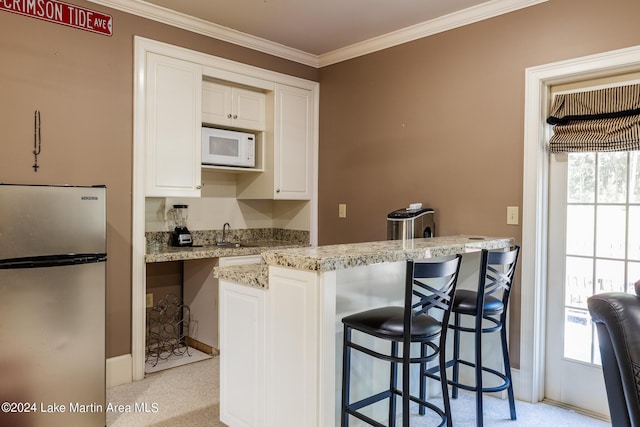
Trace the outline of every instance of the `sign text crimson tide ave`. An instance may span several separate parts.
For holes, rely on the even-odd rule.
[[[113,19],[110,15],[95,11],[56,0],[0,0],[0,9],[5,11],[64,25],[104,35],[111,36],[113,33]]]

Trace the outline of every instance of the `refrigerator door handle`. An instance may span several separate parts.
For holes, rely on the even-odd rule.
[[[83,253],[81,254],[69,254],[51,255],[28,257],[16,258],[0,260],[0,269],[13,269],[36,268],[63,266],[76,265],[100,262],[104,262],[108,259],[106,253]]]

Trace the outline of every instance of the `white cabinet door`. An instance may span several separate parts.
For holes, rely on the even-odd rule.
[[[324,423],[320,416],[320,379],[325,361],[320,356],[322,341],[321,332],[326,325],[321,324],[320,310],[326,302],[321,299],[321,288],[316,272],[302,271],[288,268],[269,266],[269,288],[267,294],[267,343],[269,364],[266,373],[267,425],[271,427],[288,426],[308,426],[321,427],[333,425],[333,423]],[[322,395],[323,399],[328,397],[331,401],[335,401],[335,390],[331,390],[327,395]],[[335,318],[330,320],[333,341],[335,341]]]
[[[265,130],[265,103],[266,97],[264,93],[238,88],[232,88],[231,99],[232,97],[233,123],[234,127],[252,130],[257,130],[261,131]]]
[[[265,333],[265,290],[236,284],[221,279],[220,284],[220,420],[230,426],[264,426],[266,417],[265,410],[265,372],[266,368]]]
[[[227,126],[231,126],[231,88],[227,86],[205,81],[202,88],[202,122],[206,124],[210,124]]]
[[[202,122],[208,124],[225,126],[250,130],[256,130],[263,131],[265,128],[265,105],[266,97],[264,93],[230,86],[207,81],[203,83],[202,114]]]
[[[200,144],[202,77],[201,65],[160,55],[148,53],[146,60],[146,114],[145,118],[146,144],[146,179],[145,184],[146,196],[157,197],[199,197],[201,186],[201,153]]]
[[[308,90],[277,84],[275,91],[274,157],[274,199],[294,199],[307,200],[311,198],[312,190],[313,158],[313,110],[312,93]]]

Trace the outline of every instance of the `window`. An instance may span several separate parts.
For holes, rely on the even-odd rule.
[[[564,357],[590,363],[600,364],[597,338],[588,313],[586,301],[590,295],[605,292],[634,292],[633,284],[640,279],[640,151],[627,152],[570,153],[568,160],[566,219],[566,256],[564,317],[565,321]]]

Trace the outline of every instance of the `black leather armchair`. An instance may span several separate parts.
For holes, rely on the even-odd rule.
[[[589,298],[587,302],[590,315],[595,323],[598,335],[605,383],[612,425],[614,427],[640,427],[640,295],[640,280],[635,285],[636,295],[621,292],[597,294]]]

